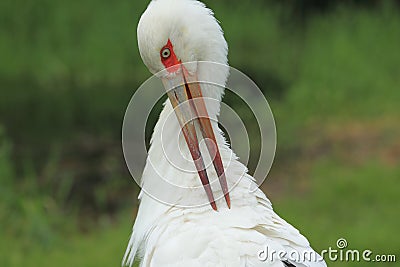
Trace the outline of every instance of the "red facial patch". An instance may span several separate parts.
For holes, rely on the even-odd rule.
[[[168,38],[168,41],[166,45],[161,49],[160,53],[160,57],[163,64],[167,69],[167,71],[171,73],[176,72],[179,68],[181,62],[178,59],[174,51],[173,46],[170,40]],[[168,51],[169,49],[169,53]]]

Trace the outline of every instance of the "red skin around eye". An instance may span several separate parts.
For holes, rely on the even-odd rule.
[[[166,45],[161,49],[160,53],[160,57],[163,64],[167,70],[167,71],[171,73],[175,72],[179,69],[180,65],[181,62],[178,59],[174,51],[173,46],[170,40],[168,38],[168,41]],[[170,51],[170,56],[167,58],[163,58],[161,54],[162,52],[165,48],[168,48]]]

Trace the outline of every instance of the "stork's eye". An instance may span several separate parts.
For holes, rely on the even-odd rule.
[[[164,48],[161,52],[161,56],[165,59],[169,58],[171,54],[171,52],[169,48]]]

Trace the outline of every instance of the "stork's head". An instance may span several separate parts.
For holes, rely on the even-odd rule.
[[[222,30],[220,26],[214,17],[213,12],[202,3],[194,0],[154,0],[150,4],[142,16],[139,23],[137,32],[139,48],[142,59],[151,72],[155,74],[164,69],[180,63],[199,61],[210,61],[223,64],[227,64],[227,44],[224,38]]]
[[[194,0],[153,0],[141,17],[138,27],[138,40],[141,57],[148,68],[151,72],[161,78],[166,89],[170,100],[182,129],[186,141],[201,180],[213,209],[217,209],[199,146],[199,142],[194,121],[198,125],[212,159],[217,174],[227,203],[230,208],[230,200],[223,165],[214,133],[209,117],[209,112],[216,113],[209,104],[204,101],[203,96],[219,100],[222,94],[223,88],[215,86],[211,90],[209,85],[201,84],[196,81],[207,81],[206,73],[220,77],[212,80],[218,80],[220,84],[224,84],[228,74],[226,67],[218,70],[200,66],[197,62],[204,61],[209,61],[227,65],[227,45],[221,27],[213,16],[213,12],[202,3]],[[185,64],[189,62],[195,63]]]

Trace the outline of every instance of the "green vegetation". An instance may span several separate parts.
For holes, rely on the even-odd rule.
[[[120,146],[120,129],[125,109],[134,90],[150,75],[140,60],[135,37],[135,27],[148,1],[49,1],[17,1],[0,3],[0,160],[0,266],[119,266],[129,236],[138,190],[125,167]],[[270,175],[262,187],[272,200],[278,213],[295,225],[308,237],[316,250],[335,248],[337,238],[346,238],[351,249],[369,249],[376,253],[400,255],[396,223],[399,219],[400,137],[399,115],[400,85],[400,19],[398,5],[390,1],[372,6],[334,5],[324,12],[314,11],[305,17],[297,16],[287,1],[283,4],[261,1],[234,3],[227,1],[206,1],[222,23],[230,48],[230,64],[248,74],[264,91],[274,111],[278,130],[278,147],[276,159]],[[365,266],[365,263],[335,262],[328,266]],[[385,263],[379,265],[392,266],[396,264]]]

